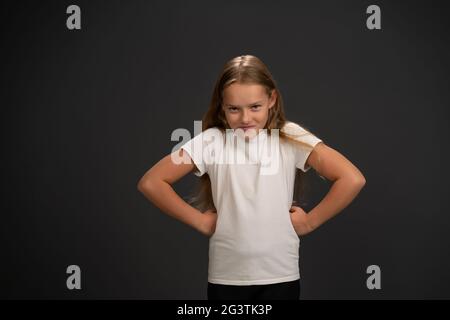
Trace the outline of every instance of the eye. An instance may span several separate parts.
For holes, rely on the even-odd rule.
[[[253,108],[252,109],[256,110],[260,107],[262,106],[260,105],[255,105],[251,107]]]
[[[229,107],[228,110],[232,112],[234,112],[238,110],[238,108],[236,107]]]

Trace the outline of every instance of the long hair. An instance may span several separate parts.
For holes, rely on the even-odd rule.
[[[265,128],[270,136],[271,129],[279,129],[279,134],[280,142],[283,141],[296,144],[304,148],[311,148],[313,147],[301,141],[296,140],[297,136],[287,133],[282,130],[287,121],[284,110],[282,97],[274,79],[265,64],[258,58],[252,55],[242,55],[232,59],[225,64],[216,82],[209,106],[207,111],[202,118],[202,131],[215,127],[219,129],[223,132],[230,128],[225,116],[222,106],[223,92],[227,87],[234,83],[245,84],[258,84],[263,86],[270,99],[273,89],[277,94],[277,98],[273,107],[269,109],[268,119]],[[216,210],[213,200],[211,186],[210,178],[208,174],[204,174],[200,178],[199,184],[194,195],[188,197],[188,202],[202,212],[209,209]],[[303,195],[305,188],[304,179],[306,173],[296,167],[293,205],[299,205],[301,202],[300,195]],[[305,134],[311,134],[305,128]]]

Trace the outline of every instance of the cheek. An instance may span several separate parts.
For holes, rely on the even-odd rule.
[[[268,119],[268,111],[267,110],[259,112],[257,117],[258,117],[259,120],[263,121]]]
[[[228,113],[227,115],[227,119],[230,121],[235,121],[239,119],[239,113]]]
[[[226,113],[225,112],[225,117],[227,121],[230,125],[232,125],[237,122],[239,121],[238,116],[236,114]]]

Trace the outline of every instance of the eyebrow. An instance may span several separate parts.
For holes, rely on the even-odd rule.
[[[264,101],[258,101],[256,102],[255,102],[247,106],[251,106],[262,103]],[[226,106],[237,107],[241,107],[239,106],[238,106],[230,104],[226,104]]]

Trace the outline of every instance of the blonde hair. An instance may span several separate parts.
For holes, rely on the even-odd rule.
[[[215,127],[219,129],[223,132],[230,128],[225,116],[222,106],[223,93],[224,89],[234,83],[245,84],[258,84],[263,86],[270,99],[273,90],[278,94],[274,106],[268,110],[268,119],[264,128],[270,136],[270,129],[279,129],[279,138],[284,141],[296,144],[301,147],[313,149],[311,146],[301,141],[297,140],[299,136],[294,134],[285,132],[282,129],[288,121],[285,116],[282,97],[272,76],[265,64],[258,58],[252,55],[242,55],[232,59],[225,64],[216,82],[209,106],[207,111],[202,118],[202,131]],[[187,198],[188,202],[202,212],[209,209],[216,210],[212,197],[211,182],[208,174],[204,174],[200,178],[199,184],[194,195]],[[296,168],[293,205],[298,205],[300,202],[300,194],[303,194],[305,173],[301,170]],[[312,134],[305,128],[305,132],[301,134]]]

